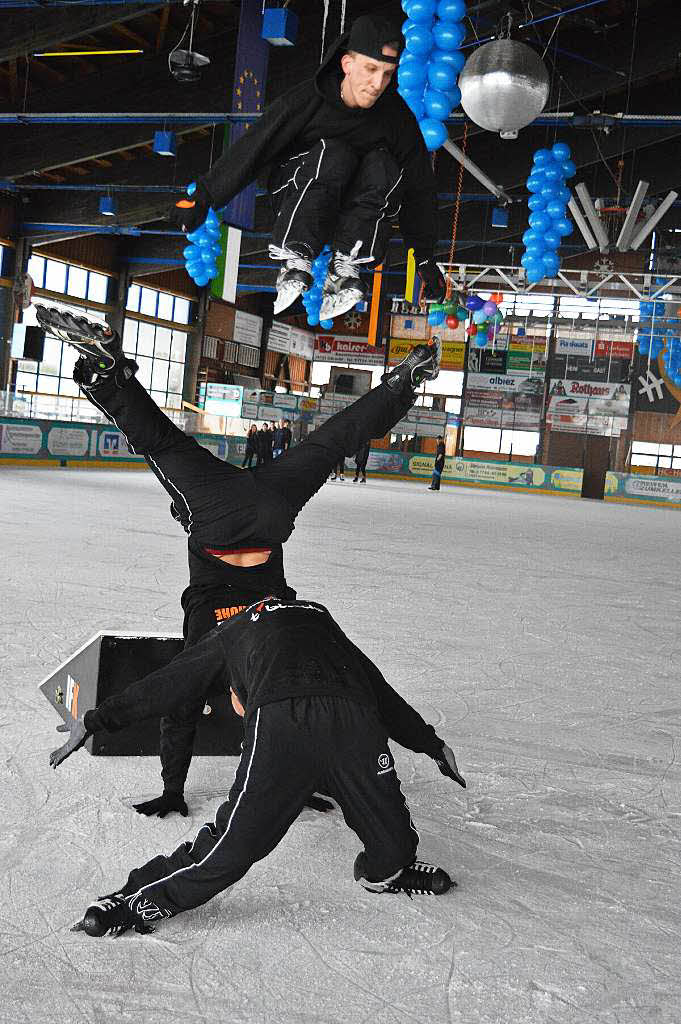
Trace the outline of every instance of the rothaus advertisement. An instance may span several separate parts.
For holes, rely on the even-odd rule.
[[[599,382],[561,378],[551,380],[547,405],[546,422],[553,430],[609,436],[616,436],[627,428],[630,403],[631,388],[630,384],[611,382]]]

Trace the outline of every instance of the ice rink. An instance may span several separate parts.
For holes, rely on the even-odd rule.
[[[132,867],[194,835],[229,790],[236,760],[197,758],[187,784],[190,818],[145,819],[130,809],[133,801],[160,793],[158,759],[91,757],[82,750],[53,773],[48,752],[60,743],[56,716],[36,688],[41,679],[98,630],[180,631],[179,595],[186,581],[186,538],[169,514],[167,497],[149,472],[4,469],[0,468],[0,521],[2,529],[1,711],[0,1020],[3,1024],[479,1024],[677,1024],[681,1019],[681,817],[678,750],[681,696],[680,512],[456,487],[435,494],[412,482],[329,483],[302,513],[286,552],[289,581],[300,595],[325,602],[347,632],[453,747],[469,786],[465,792],[441,775],[432,760],[394,747],[405,794],[421,837],[420,855],[445,867],[460,886],[443,897],[374,896],[361,890],[351,878],[358,842],[339,815],[305,811],[280,846],[227,894],[158,928],[154,935],[95,940],[68,931],[92,897],[116,888]]]

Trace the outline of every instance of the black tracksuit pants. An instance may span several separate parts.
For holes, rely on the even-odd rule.
[[[348,255],[356,249],[355,258],[374,267],[383,261],[391,231],[391,222],[399,212],[403,191],[401,169],[387,150],[377,149],[361,156],[340,139],[321,139],[312,149],[291,158],[272,173],[269,184],[272,206],[277,217],[272,234],[272,249],[314,258],[328,242],[333,250]]]
[[[411,406],[414,398],[408,388],[399,392],[381,384],[329,419],[298,445],[286,451],[280,458],[248,471],[223,462],[172,423],[133,376],[121,389],[109,381],[87,396],[124,434],[132,451],[143,455],[171,498],[184,530],[202,544],[217,548],[284,543],[292,533],[295,518],[310,498],[321,488],[335,464],[354,453],[366,437],[383,437]]]
[[[320,790],[337,799],[349,827],[357,834],[366,851],[366,877],[374,882],[390,879],[414,860],[419,841],[400,787],[385,728],[373,709],[342,697],[309,696],[267,704],[252,712],[247,723],[243,751],[228,799],[218,809],[214,823],[203,824],[193,843],[185,842],[168,856],[159,856],[131,871],[123,893],[133,896],[132,908],[156,905],[158,914],[150,907],[145,919],[170,916],[201,905],[240,879],[256,861],[263,859],[278,845],[314,790]],[[308,870],[304,860],[300,870]]]

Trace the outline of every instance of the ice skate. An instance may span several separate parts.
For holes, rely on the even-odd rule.
[[[361,853],[355,861],[354,874],[355,879],[367,890],[378,894],[406,892],[409,896],[418,895],[441,895],[457,885],[443,869],[423,861],[415,860],[410,866],[406,867],[395,877],[386,881],[374,882],[369,881],[363,873],[365,865],[365,854]]]
[[[88,907],[81,921],[77,922],[70,930],[75,931],[85,931],[90,937],[119,936],[134,928],[137,932],[146,933],[153,931],[152,927],[148,925],[131,910],[129,904],[129,898],[117,893],[102,898]]]
[[[438,337],[433,337],[428,344],[418,344],[396,367],[382,375],[382,381],[395,390],[400,390],[405,384],[413,388],[418,386],[425,380],[433,380],[438,377],[441,357],[441,344]]]
[[[313,282],[311,270],[312,265],[310,260],[300,257],[293,257],[286,260],[279,272],[276,285],[277,293],[274,304],[274,315],[278,315],[294,303],[303,293],[309,289]]]
[[[356,263],[352,255],[348,256],[340,253],[334,253],[326,279],[320,313],[320,320],[332,319],[347,312],[366,297],[366,289],[360,278]]]
[[[105,374],[113,370],[122,357],[122,347],[118,334],[107,325],[90,321],[81,316],[76,316],[69,312],[36,304],[36,313],[39,325],[48,332],[71,345],[90,361],[94,371]]]

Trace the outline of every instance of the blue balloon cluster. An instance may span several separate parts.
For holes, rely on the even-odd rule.
[[[220,239],[221,227],[219,219],[214,209],[210,208],[206,220],[194,231],[187,234],[187,239],[190,244],[184,248],[183,253],[187,272],[199,287],[203,287],[219,274],[216,261],[220,253]],[[188,186],[187,191],[188,196],[192,196],[197,186],[193,183]]]
[[[400,59],[398,71],[398,91],[418,120],[425,143],[429,151],[437,150],[449,137],[444,120],[461,102],[461,93],[457,84],[458,75],[465,63],[465,57],[459,48],[466,34],[462,21],[466,12],[465,0],[402,0],[402,6],[407,18],[402,27],[406,47]]]
[[[662,354],[662,363],[668,378],[677,386],[681,386],[681,338],[676,327],[675,333],[670,333],[666,314],[665,303],[661,301],[641,301],[639,308],[640,317],[637,341],[640,354],[656,360]]]
[[[529,214],[529,227],[523,235],[525,251],[521,259],[522,266],[526,269],[529,283],[535,283],[547,276],[555,276],[560,268],[560,258],[558,252],[562,239],[572,233],[573,227],[567,213],[567,205],[570,199],[570,192],[564,183],[576,173],[576,166],[572,160],[569,145],[557,141],[550,150],[541,148],[535,152],[533,166],[526,184],[531,194],[528,202]]]
[[[323,289],[331,256],[330,246],[326,245],[318,257],[312,262],[313,285],[303,294],[302,301],[307,314],[307,323],[311,326],[319,325],[325,329],[333,327],[333,319],[320,321],[319,315],[323,296]]]

